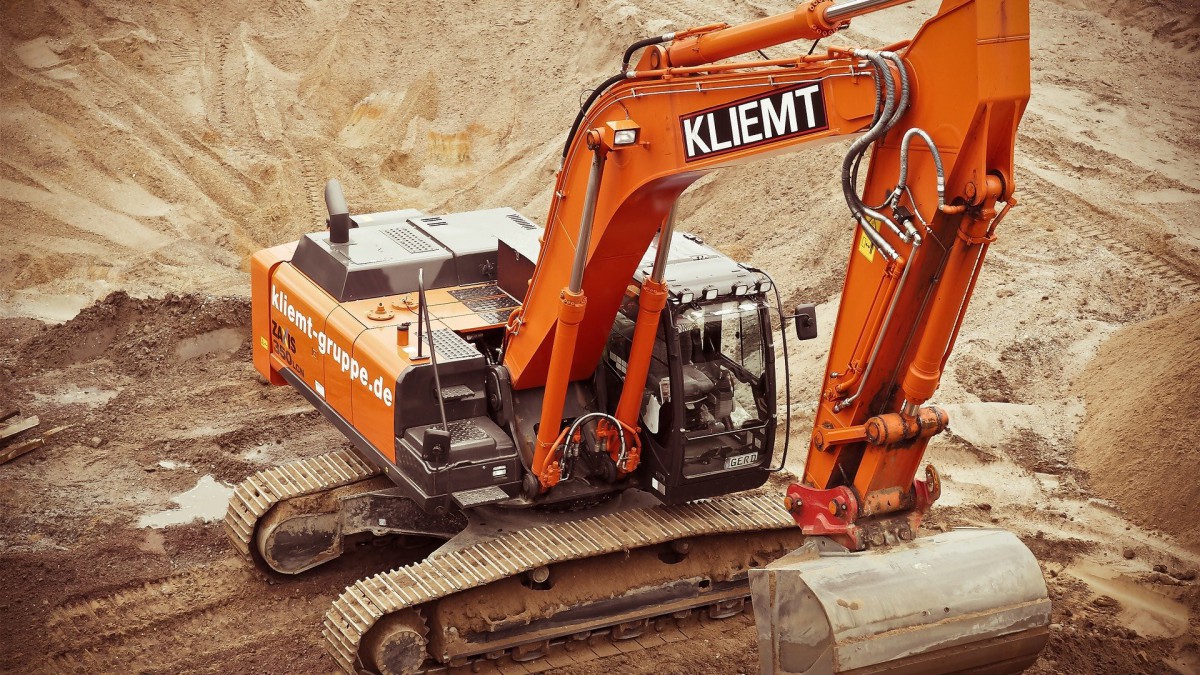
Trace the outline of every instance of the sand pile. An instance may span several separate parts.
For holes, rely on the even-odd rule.
[[[1089,413],[1078,434],[1076,460],[1089,472],[1096,492],[1120,505],[1136,520],[1149,527],[1169,532],[1194,549],[1200,549],[1200,529],[1196,522],[1194,506],[1200,499],[1200,478],[1191,466],[1195,456],[1195,435],[1189,431],[1195,402],[1200,398],[1200,303],[1193,303],[1162,316],[1123,328],[1101,347],[1098,354],[1075,384],[1076,391],[1085,398]]]

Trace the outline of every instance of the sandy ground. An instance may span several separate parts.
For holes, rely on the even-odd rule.
[[[0,268],[0,401],[41,417],[44,427],[73,424],[41,449],[0,468],[0,669],[17,672],[323,672],[332,669],[316,628],[329,601],[352,579],[390,566],[387,551],[372,550],[284,584],[235,559],[218,527],[201,519],[165,527],[143,527],[143,519],[191,505],[203,516],[226,486],[265,465],[338,447],[344,441],[292,391],[261,386],[249,365],[246,254],[319,227],[323,179],[341,178],[354,212],[413,207],[436,213],[509,204],[538,221],[545,212],[560,142],[586,88],[611,72],[623,47],[637,37],[717,20],[740,21],[786,9],[784,3],[696,0],[486,4],[311,2],[139,3],[4,2],[0,32],[0,187],[5,255]],[[938,396],[954,422],[928,454],[948,480],[929,526],[994,525],[1015,531],[1039,557],[1056,605],[1051,643],[1035,669],[1043,673],[1200,671],[1196,449],[1185,441],[1197,390],[1200,228],[1191,213],[1200,201],[1199,17],[1187,1],[1056,0],[1033,3],[1034,91],[1018,148],[1018,208],[1004,221]],[[773,272],[787,301],[818,302],[822,333],[830,336],[850,236],[835,174],[844,144],[730,170],[702,181],[683,197],[684,226],[727,252]],[[601,662],[585,672],[753,672],[758,668],[752,625],[736,620],[704,629],[702,639]],[[818,340],[793,350],[793,438],[804,447],[827,342]],[[856,21],[835,43],[884,44],[907,36],[936,5],[924,0]]]

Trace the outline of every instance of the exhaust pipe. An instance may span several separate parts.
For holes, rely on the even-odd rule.
[[[1051,608],[1046,586],[1035,557],[1014,534],[997,529],[958,529],[885,549],[852,553],[824,538],[813,538],[805,546],[764,568],[750,571],[753,607],[759,635],[761,672],[765,674],[872,673],[1017,673],[1032,665],[1048,640]]]
[[[332,179],[327,182],[324,193],[328,215],[327,226],[330,233],[329,240],[330,244],[343,244],[348,243],[349,233],[351,222],[347,205],[341,185],[336,179]]]

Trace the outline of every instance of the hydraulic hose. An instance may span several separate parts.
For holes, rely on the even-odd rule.
[[[883,90],[882,78],[873,76],[872,80],[874,87],[874,108],[871,122],[868,128],[874,128],[880,120],[884,93]]]
[[[909,77],[903,60],[893,52],[880,52],[880,56],[891,61],[895,64],[900,75],[900,99],[886,130],[892,129],[909,108],[910,96]],[[852,182],[857,187],[860,164],[865,153],[865,151],[856,157],[852,171]],[[876,111],[873,117],[872,125],[879,116],[879,82],[876,80]],[[886,200],[883,204],[871,208],[878,209],[887,204]]]
[[[751,272],[763,274],[770,282],[776,299],[776,311],[780,321],[780,331],[782,346],[785,382],[784,386],[785,392],[785,404],[787,411],[785,418],[785,436],[783,452],[778,467],[768,467],[769,472],[778,472],[784,469],[790,446],[791,410],[790,371],[788,355],[787,336],[785,325],[785,318],[783,314],[781,295],[778,288],[770,274],[761,269],[742,264],[743,268]]]
[[[891,261],[897,258],[895,250],[870,227],[867,218],[887,225],[903,241],[908,242],[912,240],[912,234],[902,231],[893,220],[877,210],[885,205],[873,208],[864,203],[857,193],[858,174],[862,159],[869,146],[889,131],[907,111],[911,95],[907,70],[902,59],[893,52],[876,53],[868,50],[854,50],[854,55],[868,60],[877,74],[876,80],[877,108],[870,127],[867,132],[853,143],[843,162],[843,190],[853,216],[871,242]],[[899,90],[887,64],[888,60],[895,65],[900,75]],[[883,105],[882,110],[878,109],[881,98]]]
[[[921,129],[915,127],[908,130],[903,136],[901,146],[899,176],[893,199],[898,199],[900,193],[907,188],[907,180],[910,142],[914,136],[919,137],[929,148],[934,162],[937,176],[937,192],[939,209],[945,205],[945,183],[943,162],[937,147],[928,133]]]
[[[560,474],[570,475],[570,468],[565,465],[565,451],[562,447],[564,443],[569,443],[569,440],[580,427],[585,422],[595,418],[606,419],[618,429],[626,429],[632,434],[636,434],[636,430],[622,423],[615,417],[606,413],[598,412],[593,412],[581,416],[575,420],[571,426],[564,429],[560,434],[553,447],[548,461],[552,461],[557,455],[562,454],[564,458],[564,463],[560,465]],[[618,467],[622,466],[627,456],[627,447],[624,433],[620,433],[621,441],[621,448],[617,462]]]
[[[574,121],[571,126],[568,137],[564,146],[562,156],[565,159],[581,124],[587,112],[595,101],[609,88],[618,82],[627,78],[626,74],[624,71],[608,78],[593,90],[587,99],[581,107]]]
[[[910,97],[909,77],[903,61],[895,52],[881,52],[880,56],[889,60],[896,64],[901,77],[900,88],[900,100],[885,130],[890,130],[899,120],[908,109]],[[876,107],[872,120],[871,126],[874,126],[880,117],[881,87],[880,80],[875,78],[875,95]],[[857,185],[858,171],[862,156],[866,153],[864,148],[864,152],[857,157],[853,169],[854,184]]]
[[[888,129],[892,128],[907,111],[910,100],[910,95],[909,76],[904,62],[896,53],[888,51],[880,52],[880,56],[885,59],[889,60],[895,64],[900,76],[900,100],[889,124]]]
[[[628,77],[629,64],[633,56],[637,51],[646,47],[671,41],[676,37],[676,33],[672,32],[657,36],[639,40],[631,44],[624,52],[620,72],[608,78],[593,90],[580,109],[570,129],[567,140],[564,146],[562,155],[565,159],[581,124],[587,112],[595,101],[609,88],[618,82]]]
[[[623,56],[621,71],[623,74],[627,71],[633,55],[637,51],[645,47],[663,43],[673,40],[675,36],[674,32],[636,41],[627,48]]]
[[[895,85],[892,76],[883,59],[873,52],[866,50],[856,50],[852,53],[858,57],[867,59],[873,66],[878,76],[876,82],[883,81],[883,112],[877,116],[868,131],[854,141],[845,156],[842,167],[842,185],[845,199],[856,219],[862,219],[865,206],[858,197],[853,179],[853,169],[858,159],[875,140],[883,135],[895,109],[894,91]]]

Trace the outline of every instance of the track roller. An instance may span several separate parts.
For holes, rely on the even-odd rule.
[[[418,612],[413,609],[384,616],[364,638],[360,651],[369,663],[365,664],[371,671],[384,675],[407,675],[417,672],[426,659],[426,651],[428,630],[424,620]]]

